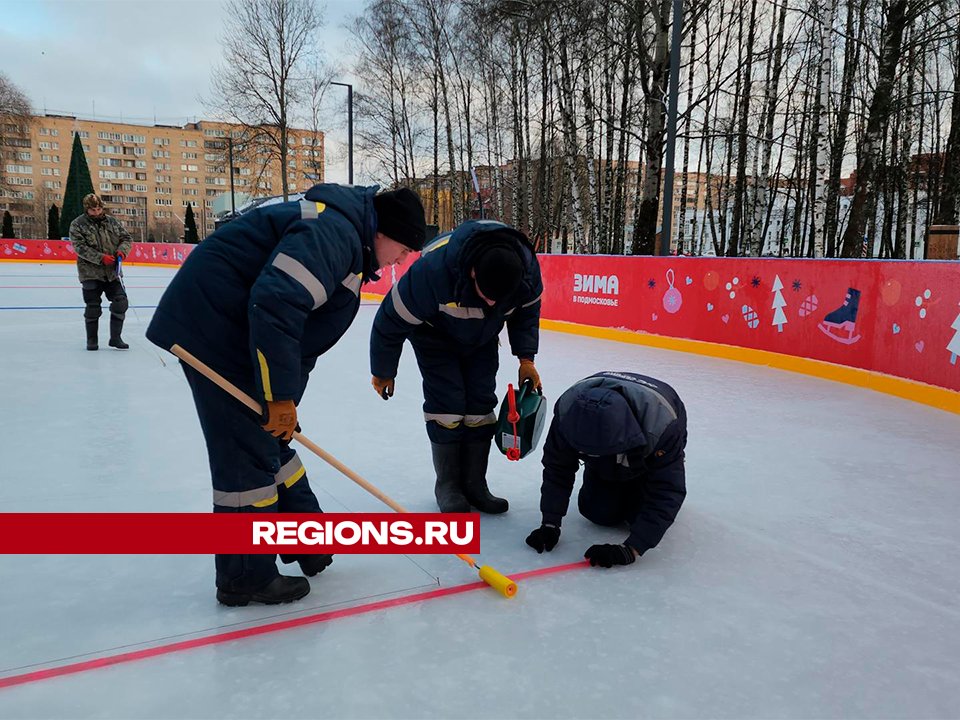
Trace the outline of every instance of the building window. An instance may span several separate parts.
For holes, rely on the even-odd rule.
[[[75,137],[79,135],[81,139],[88,139],[90,134],[86,131],[79,131],[71,130],[71,137]]]
[[[100,183],[98,188],[102,191],[110,191],[111,189],[111,184],[109,183]]]
[[[39,149],[43,150],[47,150],[51,149],[51,143],[47,141],[40,141],[38,144]]]
[[[6,167],[6,172],[10,173],[31,174],[34,172],[32,166],[16,165],[12,164],[8,164]]]

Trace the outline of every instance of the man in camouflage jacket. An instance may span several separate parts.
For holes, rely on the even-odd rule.
[[[115,218],[106,214],[101,198],[94,194],[89,194],[83,200],[84,214],[73,220],[70,226],[69,235],[77,256],[78,275],[81,283],[85,307],[84,313],[87,337],[87,350],[98,350],[98,322],[102,313],[101,298],[104,293],[110,302],[110,334],[109,345],[118,349],[128,349],[128,345],[121,338],[121,332],[128,304],[128,299],[117,272],[117,258],[124,259],[130,251],[132,243],[130,235]]]

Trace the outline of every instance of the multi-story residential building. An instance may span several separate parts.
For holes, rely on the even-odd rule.
[[[35,116],[29,129],[9,125],[4,128],[2,154],[4,184],[0,184],[0,213],[9,209],[18,238],[47,237],[47,212],[52,204],[62,207],[74,135],[80,136],[95,192],[102,196],[109,211],[122,223],[136,240],[173,240],[181,236],[187,205],[192,205],[201,238],[214,230],[214,201],[230,191],[229,144],[233,145],[233,186],[236,195],[257,197],[281,194],[282,188],[279,157],[256,149],[255,143],[247,143],[241,126],[204,121],[179,126],[161,125],[148,126],[78,119],[73,116],[49,115]],[[288,139],[288,190],[294,193],[324,180],[324,133],[293,129]]]

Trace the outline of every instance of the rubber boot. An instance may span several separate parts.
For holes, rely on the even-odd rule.
[[[470,513],[470,504],[461,490],[461,445],[456,443],[450,444],[431,443],[432,447],[433,459],[436,475],[435,497],[441,512],[446,513]]]
[[[274,578],[271,582],[261,589],[247,593],[222,590],[218,588],[217,593],[217,599],[221,604],[232,607],[246,606],[251,602],[257,602],[269,605],[287,603],[301,599],[310,592],[310,585],[306,578],[284,576],[280,575]]]
[[[313,577],[321,572],[333,562],[333,555],[329,554],[312,554],[301,556],[298,560],[301,569],[304,574],[309,577]]]
[[[86,329],[86,335],[87,339],[86,344],[86,349],[89,351],[94,351],[98,350],[98,319],[85,319]]]
[[[109,345],[114,348],[124,350],[129,349],[129,345],[120,338],[124,320],[122,319],[111,316],[110,321],[110,334]]]
[[[488,489],[486,477],[491,441],[465,443],[461,444],[461,484],[464,494],[471,505],[483,513],[498,514],[506,512],[510,506],[507,500],[492,495]]]

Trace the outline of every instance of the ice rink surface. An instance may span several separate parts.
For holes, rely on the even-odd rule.
[[[675,386],[688,409],[687,501],[662,543],[632,566],[611,570],[584,568],[526,580],[513,600],[480,590],[0,690],[0,718],[329,718],[954,718],[960,715],[960,416],[863,389],[760,367],[626,344],[543,331],[537,363],[550,404],[574,381],[600,370],[639,371]],[[173,270],[129,267],[125,278],[132,306],[125,330],[129,352],[106,348],[106,305],[99,352],[85,352],[81,294],[73,265],[0,264],[0,374],[4,411],[0,421],[0,506],[4,512],[208,512],[211,494],[204,446],[186,382],[174,359],[145,341],[144,330]],[[467,566],[447,556],[341,556],[312,583],[311,595],[291,605],[229,609],[215,603],[212,558],[205,556],[0,556],[0,679],[114,654],[477,580]],[[422,421],[419,373],[407,345],[393,400],[382,402],[369,386],[368,334],[377,307],[366,303],[348,334],[318,363],[299,413],[305,434],[412,511],[435,512],[431,457]],[[594,542],[623,542],[627,531],[594,527],[576,513],[574,497],[556,550],[538,556],[523,540],[539,523],[540,452],[519,463],[491,458],[490,489],[510,499],[509,513],[481,519],[481,559],[506,574],[575,562]],[[303,449],[310,481],[326,511],[383,511],[381,503]],[[516,360],[501,350],[500,395],[515,378]]]

